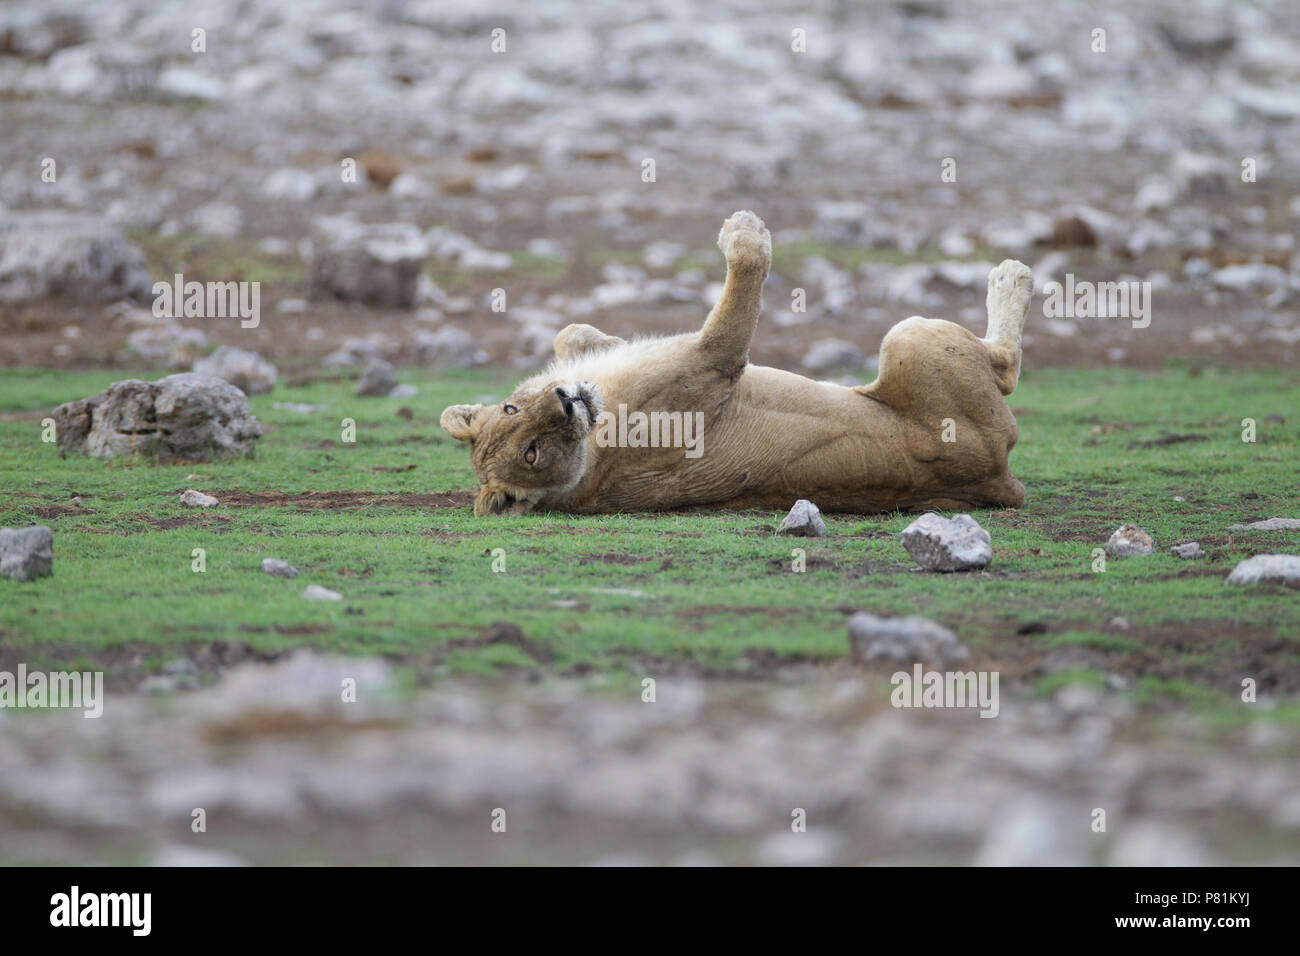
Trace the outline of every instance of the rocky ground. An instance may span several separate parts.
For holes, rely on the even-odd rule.
[[[1172,354],[1246,363],[1294,363],[1300,330],[1296,320],[1300,45],[1294,4],[1151,3],[1109,11],[1068,3],[894,3],[797,6],[543,3],[496,11],[444,0],[360,4],[318,0],[301,3],[17,3],[0,10],[0,220],[11,224],[0,271],[0,363],[84,364],[112,361],[146,318],[110,305],[145,278],[262,279],[266,317],[255,330],[222,320],[184,321],[192,333],[280,358],[330,354],[352,337],[370,336],[390,360],[536,364],[555,328],[579,318],[621,333],[691,329],[716,291],[722,263],[710,244],[724,215],[751,206],[772,226],[778,250],[755,360],[864,373],[885,329],[912,312],[951,317],[982,331],[986,265],[1011,255],[1035,265],[1039,284],[1068,273],[1097,282],[1126,276],[1151,282],[1152,324],[1033,315],[1026,344],[1030,364],[1159,364]],[[72,281],[34,282],[26,267],[43,258],[11,237],[32,232],[31,210],[73,211],[127,235],[143,250],[97,290]],[[386,254],[415,268],[382,289],[356,290],[330,248],[349,227],[336,216],[391,227]],[[448,327],[475,336],[484,351],[421,347],[418,337]],[[822,339],[848,341],[854,348],[808,353]],[[806,290],[807,312],[791,311],[793,290]],[[508,294],[505,313],[489,308],[496,288]],[[55,160],[57,180],[43,181],[44,159]],[[64,291],[84,301],[52,303]]]

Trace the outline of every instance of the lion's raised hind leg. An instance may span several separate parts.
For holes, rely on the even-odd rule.
[[[771,263],[771,240],[769,232],[760,218],[751,212],[739,210],[725,221],[718,237],[718,244],[727,262],[727,274],[722,295],[709,314],[700,334],[700,347],[718,366],[729,374],[737,373],[747,364],[749,346],[756,327],[761,307],[761,291]]]
[[[556,357],[563,362],[586,353],[605,350],[626,343],[621,337],[605,334],[589,324],[570,324],[557,333],[554,344]]]
[[[1020,261],[1007,259],[989,273],[986,303],[988,315],[988,327],[984,342],[989,351],[999,389],[1003,395],[1010,395],[1017,386],[1021,360],[1021,337],[1033,292],[1032,271]]]

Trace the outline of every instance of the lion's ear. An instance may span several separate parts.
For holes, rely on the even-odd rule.
[[[440,424],[452,437],[460,441],[472,441],[477,435],[482,425],[482,413],[485,407],[481,404],[467,405],[453,405],[445,409],[440,418]]]
[[[515,504],[514,496],[500,489],[483,486],[478,493],[474,506],[474,514],[479,517],[499,514]]]

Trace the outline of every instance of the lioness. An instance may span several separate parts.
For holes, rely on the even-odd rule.
[[[474,505],[477,516],[544,509],[581,513],[663,510],[693,506],[788,508],[797,498],[810,498],[824,511],[868,513],[889,510],[959,509],[982,506],[1019,507],[1025,499],[1024,486],[1009,472],[1008,455],[1018,438],[1017,424],[1003,398],[1015,389],[1020,369],[1021,333],[1032,294],[1032,272],[1020,262],[1006,259],[988,276],[988,328],[984,339],[949,321],[912,317],[893,326],[881,344],[877,379],[869,385],[846,387],[747,363],[771,256],[770,234],[758,216],[742,210],[724,221],[718,242],[728,264],[724,291],[699,332],[627,342],[584,324],[569,325],[556,335],[556,360],[497,405],[455,405],[443,411],[440,425],[456,439],[470,443],[470,462],[482,485]],[[647,442],[644,429],[626,428],[637,412],[660,426]]]

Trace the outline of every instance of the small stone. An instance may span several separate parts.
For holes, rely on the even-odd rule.
[[[433,332],[417,330],[412,337],[412,345],[416,360],[435,369],[466,368],[485,364],[489,359],[488,353],[480,348],[476,337],[463,329],[448,325]]]
[[[838,369],[862,369],[864,362],[864,354],[859,347],[851,343],[835,339],[824,339],[814,343],[801,360],[802,367],[811,372],[822,373]]]
[[[21,581],[28,581],[39,577],[52,576],[52,546],[53,534],[52,529],[46,526],[33,525],[21,528],[0,528],[0,576]]]
[[[1300,584],[1300,555],[1270,554],[1268,555],[1257,555],[1242,561],[1232,570],[1226,582],[1241,585],[1269,582]]]
[[[983,569],[989,565],[993,557],[990,534],[969,514],[956,514],[950,520],[935,513],[925,513],[902,532],[903,544],[914,560],[925,570],[947,572]]]
[[[1154,553],[1154,542],[1148,534],[1133,524],[1125,524],[1115,531],[1108,540],[1106,547],[1107,553],[1114,557],[1148,556]]]
[[[782,521],[777,531],[778,535],[814,537],[826,537],[826,528],[818,507],[807,499],[798,499]]]
[[[193,489],[189,489],[181,494],[180,499],[181,504],[192,507],[207,508],[215,507],[219,504],[218,500],[214,497]]]
[[[195,374],[221,379],[235,386],[247,395],[262,394],[273,390],[277,377],[277,371],[274,365],[253,352],[223,345],[210,356],[201,359],[194,364],[193,370]]]
[[[418,396],[419,391],[416,386],[408,384],[399,384],[390,391],[387,397],[392,398],[410,398]]]
[[[1206,553],[1199,542],[1190,542],[1174,546],[1170,549],[1179,559],[1189,560],[1204,557]]]
[[[291,579],[297,577],[299,573],[296,568],[287,562],[279,559],[271,558],[264,558],[261,564],[261,570],[265,573],[272,576]]]
[[[892,663],[922,663],[941,667],[967,659],[970,653],[953,632],[933,621],[917,616],[885,618],[865,612],[856,612],[848,621],[850,649],[854,660],[862,664],[880,660]]]
[[[343,600],[343,596],[337,592],[319,585],[309,585],[304,591],[302,596],[305,600],[321,602],[334,602]]]
[[[377,359],[371,361],[366,367],[355,391],[357,397],[380,397],[387,396],[399,385],[392,365],[385,361]]]
[[[1295,530],[1300,531],[1300,519],[1274,517],[1258,521],[1242,524],[1230,525],[1229,530],[1278,531]]]

